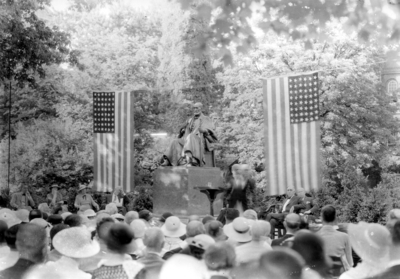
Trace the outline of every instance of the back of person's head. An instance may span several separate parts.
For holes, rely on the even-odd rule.
[[[110,217],[108,217],[101,219],[97,224],[96,229],[96,233],[99,239],[103,240],[104,241],[108,233],[108,231],[115,222],[115,220],[114,219]]]
[[[72,215],[67,216],[64,221],[64,224],[68,225],[70,227],[78,227],[82,225],[83,224],[83,220],[80,215],[74,214],[70,214]]]
[[[240,216],[240,214],[238,210],[233,208],[227,208],[225,213],[225,217],[226,221],[230,221],[231,222],[236,218]]]
[[[139,213],[135,211],[130,211],[125,214],[125,223],[129,224],[128,225],[134,220],[139,218]]]
[[[389,226],[389,230],[391,234],[392,244],[396,246],[400,246],[400,220],[398,220],[392,223],[394,224],[390,227]]]
[[[145,221],[149,221],[151,220],[153,216],[151,212],[148,210],[141,210],[139,213],[139,218],[145,220]]]
[[[258,220],[257,216],[257,212],[251,209],[249,209],[245,211],[244,210],[243,217],[247,219],[256,220],[254,221]]]
[[[235,249],[230,243],[226,242],[219,242],[210,246],[205,252],[203,258],[209,270],[217,270],[233,268],[235,266],[236,256]]]
[[[106,237],[105,242],[109,251],[120,254],[124,254],[128,252],[131,248],[130,243],[131,245],[132,240],[134,240],[134,233],[131,227],[128,225],[124,223],[114,223],[108,230],[107,236]]]
[[[201,221],[201,220],[200,216],[196,215],[193,215],[189,216],[188,224],[189,223],[192,221]]]
[[[323,239],[318,235],[305,230],[298,232],[295,236],[293,242],[292,249],[300,254],[305,261],[305,264],[319,273],[323,277],[328,276],[328,272],[330,268],[331,263],[325,251]]]
[[[164,235],[161,230],[162,229],[156,228],[150,228],[145,231],[145,233],[143,241],[144,244],[147,248],[147,250],[156,252],[160,253],[164,245],[165,239]]]
[[[194,237],[197,235],[201,234],[205,234],[205,228],[202,222],[198,221],[190,221],[186,227],[186,235],[189,239],[189,237]]]
[[[213,217],[209,215],[205,216],[202,220],[202,222],[204,225],[211,221],[215,220],[214,217]]]
[[[7,224],[4,220],[0,220],[0,244],[5,242],[5,233],[8,229],[8,225]]]
[[[46,257],[47,245],[47,234],[45,229],[37,225],[29,223],[30,224],[24,224],[19,227],[17,234],[16,245],[21,257],[32,261],[36,263],[39,263],[44,261]]]
[[[295,231],[299,229],[301,221],[301,219],[299,215],[294,213],[289,213],[285,218],[285,219],[284,223],[288,231],[289,230]]]
[[[269,278],[292,279],[302,279],[302,270],[304,266],[304,261],[298,253],[288,248],[281,248],[279,247],[272,251],[267,252],[260,257],[259,264],[260,268],[263,270],[265,275]]]
[[[147,228],[145,221],[142,219],[136,219],[132,221],[129,226],[130,226],[134,233],[135,239],[142,238],[144,237],[145,233],[145,232]]]
[[[67,228],[69,228],[69,226],[65,224],[57,224],[53,226],[50,231],[50,239],[52,240],[57,233]]]
[[[16,239],[17,233],[21,224],[17,224],[17,225],[12,226],[6,230],[4,234],[4,238],[7,244],[7,246],[11,248],[12,249],[16,249]]]
[[[223,233],[222,228],[223,226],[221,222],[215,220],[206,224],[205,229],[207,234],[214,238],[214,239],[218,237]]]
[[[269,235],[271,230],[271,226],[269,222],[261,220],[259,220],[253,223],[251,231],[253,241],[259,241],[263,240],[263,236],[265,238]]]
[[[326,205],[328,206],[324,206],[321,211],[321,217],[323,222],[330,223],[334,222],[336,219],[336,208],[331,205]]]
[[[43,214],[40,210],[36,209],[34,209],[30,211],[29,216],[29,221],[30,221],[36,218],[43,218]]]
[[[116,214],[118,213],[118,209],[116,205],[117,204],[111,203],[109,204],[107,204],[105,208],[105,211],[111,215]]]
[[[49,222],[52,226],[56,226],[55,225],[63,223],[63,217],[62,219],[61,215],[57,214],[52,214],[54,215],[50,215],[47,219],[48,224]]]
[[[173,214],[169,212],[164,212],[166,213],[163,213],[159,219],[159,222],[164,223],[165,223],[165,222],[168,217],[173,216]],[[190,223],[190,218],[189,221]]]

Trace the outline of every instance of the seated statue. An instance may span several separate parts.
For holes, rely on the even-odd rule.
[[[161,164],[163,166],[172,166],[187,165],[203,167],[206,163],[205,158],[205,152],[211,152],[213,148],[212,144],[218,141],[215,135],[215,126],[210,117],[206,116],[202,113],[202,103],[197,103],[193,105],[193,117],[189,118],[181,129],[178,138],[173,141],[162,159]]]

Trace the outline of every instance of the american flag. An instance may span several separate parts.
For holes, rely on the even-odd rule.
[[[319,188],[320,184],[320,134],[319,111],[318,73],[271,78],[263,81],[264,109],[264,125],[265,147],[266,173],[268,182],[267,195],[275,195],[286,193],[286,188],[291,187],[295,189],[303,188],[307,191]]]
[[[134,140],[134,92],[93,92],[93,117],[94,139],[94,190],[106,192],[106,189],[113,189],[117,186],[122,186],[125,192],[130,192],[134,187],[134,148],[133,144]]]

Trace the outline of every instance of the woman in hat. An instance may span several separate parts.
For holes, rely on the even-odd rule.
[[[92,273],[94,279],[128,278],[133,279],[144,267],[144,265],[135,261],[127,254],[132,248],[132,244],[134,240],[134,233],[131,227],[123,223],[115,223],[106,232],[107,236],[105,239],[105,243],[107,247],[107,253],[104,254],[102,260],[98,263],[99,268],[95,269]]]
[[[78,194],[75,199],[74,206],[79,209],[79,213],[83,213],[85,210],[90,209],[94,209],[99,210],[99,206],[98,205],[93,199],[91,195],[86,193],[86,185],[81,184],[79,185]]]
[[[126,209],[125,204],[130,202],[128,200],[127,202],[127,197],[123,190],[122,186],[117,186],[114,191],[112,195],[111,196],[111,200],[107,202],[109,203],[113,203],[117,206],[118,210],[118,212],[124,215],[126,214]]]

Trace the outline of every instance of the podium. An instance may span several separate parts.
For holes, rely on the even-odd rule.
[[[200,192],[199,186],[202,187],[220,189],[224,187],[222,172],[219,168],[213,167],[160,167],[154,172],[153,199],[153,214],[160,215],[166,212],[170,212],[177,216],[189,216],[195,214],[201,216],[210,214],[210,202],[208,198],[204,193]],[[213,204],[213,211],[218,214],[223,206],[222,199],[222,193],[218,193]]]

